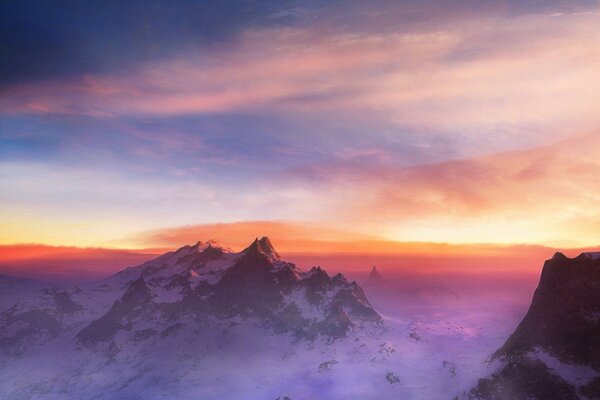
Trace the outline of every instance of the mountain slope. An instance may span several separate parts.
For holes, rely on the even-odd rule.
[[[493,359],[502,361],[505,365],[498,373],[487,379],[482,380],[470,394],[470,398],[493,399],[559,399],[600,398],[600,253],[583,253],[576,258],[570,259],[557,252],[553,258],[545,262],[539,284],[534,294],[529,310],[515,331],[501,348],[493,355]]]

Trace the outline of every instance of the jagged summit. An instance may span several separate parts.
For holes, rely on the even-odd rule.
[[[263,251],[264,252],[278,259],[280,258],[279,254],[277,253],[268,237],[264,236],[259,241],[260,246]]]
[[[292,333],[296,338],[313,340],[321,336],[329,340],[345,337],[353,330],[372,323],[378,324],[383,320],[370,304],[357,282],[348,282],[342,274],[330,275],[320,267],[314,267],[309,271],[301,271],[293,263],[282,260],[268,237],[262,237],[255,240],[241,252],[230,252],[223,249],[216,241],[200,242],[182,247],[136,267],[130,268],[104,281],[103,291],[112,291],[116,297],[112,307],[103,315],[88,324],[78,337],[83,344],[108,341],[137,323],[141,325],[158,322],[148,320],[160,315],[169,320],[186,319],[190,314],[204,318],[212,316],[220,320],[231,318],[254,318],[277,333]]]
[[[584,252],[580,253],[577,257],[571,258],[570,258],[566,256],[562,253],[557,251],[549,261],[566,261],[577,260],[581,261],[590,260],[599,260],[600,258],[600,251],[593,251],[591,252]]]
[[[269,238],[264,236],[260,239],[256,238],[247,248],[243,250],[243,253],[248,254],[255,254],[260,253],[266,255],[270,260],[275,261],[282,259],[274,248]]]
[[[199,251],[203,251],[208,248],[216,248],[225,249],[225,247],[218,241],[214,239],[211,239],[204,242],[200,241],[199,241],[195,244],[193,246],[189,246],[193,251],[194,250]],[[188,246],[183,246],[182,249],[188,247]]]

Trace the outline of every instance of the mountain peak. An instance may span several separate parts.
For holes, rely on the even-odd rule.
[[[265,236],[259,239],[257,237],[243,252],[246,254],[263,254],[267,256],[271,261],[275,261],[280,260],[280,256],[274,248],[269,238]]]
[[[527,313],[515,331],[500,350],[496,352],[496,356],[517,356],[537,348],[550,352],[560,359],[575,361],[581,364],[591,364],[600,371],[600,351],[597,346],[599,335],[596,325],[590,322],[590,316],[600,315],[600,294],[597,289],[600,285],[600,258],[594,253],[584,253],[574,258],[568,258],[560,253],[556,253],[553,258],[544,264],[540,280]]]
[[[378,271],[376,267],[377,266],[373,266],[367,280],[367,285],[372,286],[380,286],[384,284],[385,284],[385,280]]]
[[[560,252],[557,252],[553,255],[552,260],[564,260],[568,258],[564,255],[564,254]]]
[[[381,276],[377,270],[376,266],[373,266],[370,273],[370,277],[377,278],[381,278]]]
[[[497,399],[501,398],[556,399],[580,399],[577,392],[586,394],[586,398],[597,398],[599,378],[589,380],[584,387],[585,380],[570,380],[567,374],[573,374],[569,368],[576,365],[579,371],[589,368],[596,376],[600,369],[600,326],[597,319],[600,313],[600,253],[583,253],[574,258],[569,258],[558,252],[550,259],[545,262],[538,286],[534,293],[529,309],[517,328],[500,349],[493,354],[492,359],[503,362],[504,366],[488,378],[480,380],[478,386],[471,390],[468,399]],[[562,364],[560,368],[553,367]]]
[[[270,240],[267,236],[263,236],[259,241],[259,244],[263,252],[277,259],[281,258],[273,246],[271,241]]]
[[[218,248],[222,249],[223,247],[219,241],[212,239],[210,239],[204,242],[200,241],[199,241],[194,244],[191,248],[197,251],[202,251],[208,248]]]

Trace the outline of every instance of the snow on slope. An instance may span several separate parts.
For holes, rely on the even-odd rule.
[[[129,268],[104,280],[74,287],[32,291],[27,301],[20,301],[10,313],[2,313],[0,320],[7,329],[0,333],[0,364],[0,398],[73,399],[273,399],[288,396],[292,399],[427,399],[450,398],[475,384],[478,378],[493,371],[496,366],[485,364],[486,358],[499,343],[497,338],[480,332],[472,320],[443,320],[438,309],[425,318],[420,308],[418,320],[403,311],[400,318],[379,319],[359,286],[340,275],[331,277],[321,268],[302,271],[281,259],[268,240],[260,239],[237,254],[214,243],[187,246],[136,267]]]
[[[600,376],[600,372],[586,365],[581,365],[574,363],[566,363],[551,355],[541,349],[537,348],[527,356],[541,361],[555,373],[571,385],[578,387],[585,385],[594,379]]]
[[[552,398],[564,400],[587,398],[600,398],[600,325],[597,318],[600,313],[600,260],[595,253],[583,253],[574,258],[569,258],[561,253],[557,253],[545,262],[538,285],[535,291],[528,311],[515,330],[492,357],[504,364],[500,371],[483,380],[470,391],[467,399],[491,399],[504,398],[544,400]]]

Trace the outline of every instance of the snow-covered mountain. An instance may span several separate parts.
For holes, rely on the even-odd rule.
[[[319,266],[303,270],[282,259],[268,239],[263,237],[237,253],[212,241],[186,246],[140,265],[126,269],[103,280],[74,286],[48,285],[40,282],[0,276],[0,399],[135,399],[151,400],[166,399],[272,400],[279,399],[305,400],[316,399],[339,400],[453,399],[484,392],[469,392],[481,378],[499,373],[509,361],[484,362],[503,342],[522,314],[495,297],[471,298],[434,284],[395,287],[391,282],[388,289],[369,288],[370,303],[360,286],[339,274],[331,276]],[[590,376],[579,390],[589,386],[598,370],[586,364],[577,365],[583,369],[561,370],[561,376]],[[543,346],[545,353],[537,352],[539,360],[552,369],[558,356]],[[586,293],[595,283],[593,274],[576,289]],[[493,387],[498,383],[492,377],[476,388]],[[593,308],[586,309],[585,319],[595,318]],[[600,262],[591,256],[580,264]]]
[[[187,246],[110,278],[103,284],[109,286],[114,282],[127,287],[125,292],[104,315],[94,320],[79,332],[77,339],[86,345],[109,340],[119,330],[133,328],[132,322],[144,315],[146,320],[173,319],[185,315],[210,315],[223,319],[240,316],[256,318],[275,331],[281,333],[292,333],[299,338],[312,339],[321,336],[329,340],[343,337],[354,327],[367,323],[381,323],[381,318],[370,305],[361,288],[355,283],[349,283],[341,274],[331,277],[318,266],[307,272],[299,271],[294,264],[282,260],[267,237],[256,240],[240,253],[233,253],[211,242]]]
[[[220,382],[227,385],[226,370],[231,362],[265,362],[265,372],[268,368],[269,358],[285,350],[290,358],[294,354],[316,352],[322,369],[328,369],[338,362],[335,353],[350,348],[364,354],[368,341],[386,329],[383,319],[371,306],[360,286],[340,274],[332,276],[318,266],[304,272],[280,258],[267,237],[254,240],[246,249],[236,253],[212,241],[183,247],[136,267],[129,268],[100,281],[74,287],[41,288],[37,283],[4,278],[1,283],[15,288],[22,295],[15,297],[4,296],[0,316],[0,374],[5,384],[0,389],[0,398],[21,399],[120,398],[224,398],[223,393],[237,393],[213,386]],[[135,397],[136,390],[154,384],[153,389]],[[199,388],[190,382],[202,382],[212,388]],[[229,373],[240,374],[245,369],[233,368]],[[275,346],[277,351],[255,352]],[[203,370],[213,365],[219,373]]]
[[[571,260],[561,253],[556,253],[553,258],[545,262],[539,283],[527,313],[515,331],[501,348],[493,355],[493,359],[503,363],[501,369],[490,377],[482,380],[468,395],[468,399],[524,399],[537,400],[600,399],[600,253],[583,253]]]

